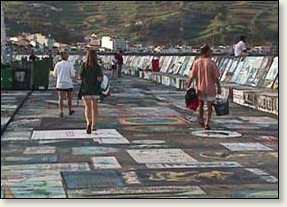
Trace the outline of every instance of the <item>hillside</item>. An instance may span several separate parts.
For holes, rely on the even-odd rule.
[[[68,42],[78,41],[82,40],[84,35],[93,33],[117,35],[127,38],[132,42],[165,43],[189,42],[192,43],[210,42],[231,44],[234,40],[236,35],[244,33],[250,37],[249,39],[255,43],[265,43],[267,42],[278,43],[278,2],[270,1],[202,1],[122,1],[46,1],[6,1],[5,12],[8,31],[8,35],[15,35],[22,31],[31,32],[41,32],[45,34],[50,34],[59,41]]]

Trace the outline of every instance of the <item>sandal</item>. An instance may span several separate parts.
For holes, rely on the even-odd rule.
[[[202,120],[199,116],[197,119],[198,121],[198,125],[199,123],[200,127],[204,127],[205,125],[203,119]]]
[[[197,123],[201,126],[199,127],[204,127],[205,126],[203,121],[200,121]]]
[[[71,115],[75,113],[74,109],[73,111],[72,109],[69,113],[69,115]]]
[[[59,117],[63,117],[63,112],[60,112],[59,115]]]
[[[91,134],[92,129],[91,131],[91,125],[87,125],[86,132],[87,134]]]
[[[211,129],[209,125],[207,123],[205,126],[205,130],[210,130]]]

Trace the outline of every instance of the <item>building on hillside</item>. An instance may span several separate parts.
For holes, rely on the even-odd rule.
[[[10,41],[13,43],[17,43],[18,41],[18,37],[10,37],[9,40]]]
[[[60,48],[61,44],[59,42],[55,42],[53,45],[54,48]]]
[[[113,50],[113,39],[109,36],[103,36],[101,39],[101,47],[105,48],[109,50]]]
[[[115,38],[113,42],[114,44],[114,49],[112,50],[116,51],[123,50],[123,51],[126,50],[126,44],[127,44],[125,39],[121,38]]]
[[[31,40],[30,43],[31,46],[35,48],[39,48],[39,43],[33,40]]]
[[[17,45],[23,47],[29,46],[30,45],[30,41],[26,39],[26,36],[21,34],[22,35],[18,35],[17,38]]]
[[[54,45],[55,41],[56,40],[52,39],[50,35],[47,37],[39,33],[35,33],[37,34],[34,34],[34,40],[38,42],[40,46],[41,44],[42,48],[45,48],[52,49]]]
[[[105,48],[112,51],[117,51],[121,50],[125,51],[127,47],[127,43],[125,39],[121,38],[117,38],[108,36],[102,36],[101,41],[101,47],[104,48]]]

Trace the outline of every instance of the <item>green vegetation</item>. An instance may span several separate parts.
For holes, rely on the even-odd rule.
[[[31,32],[41,32],[45,34],[50,34],[58,40],[68,43],[72,41],[81,41],[85,35],[93,33],[115,35],[119,35],[134,42],[144,41],[151,43],[176,43],[181,42],[198,44],[204,42],[222,44],[231,44],[235,41],[235,37],[243,33],[247,34],[250,41],[256,44],[263,44],[267,42],[278,44],[278,2],[270,1],[186,1],[124,1],[120,2],[116,1],[46,1],[6,1],[6,19],[9,35],[15,35],[22,31]],[[55,10],[53,7],[60,10]]]

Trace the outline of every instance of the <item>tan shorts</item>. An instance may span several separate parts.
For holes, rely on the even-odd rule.
[[[208,96],[204,95],[200,95],[198,96],[199,100],[206,102],[211,102],[215,101],[216,97]]]
[[[100,96],[96,95],[84,95],[83,94],[82,99],[100,99]]]

